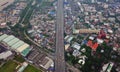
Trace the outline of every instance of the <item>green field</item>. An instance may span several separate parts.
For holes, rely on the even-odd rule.
[[[30,65],[26,66],[28,67],[22,72],[41,72],[43,71],[39,70],[36,68]]]
[[[17,54],[14,58],[14,60],[19,61],[17,62],[23,63],[25,60],[22,56],[18,55]]]
[[[15,68],[16,68],[18,64],[13,61],[9,60],[11,61],[9,61],[6,63],[0,68],[0,72],[15,72]]]

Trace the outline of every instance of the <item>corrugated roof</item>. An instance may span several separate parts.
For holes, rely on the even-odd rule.
[[[23,41],[19,41],[10,48],[15,49],[16,49],[25,43]]]
[[[17,49],[18,52],[22,52],[24,50],[29,47],[29,45],[25,43],[25,44],[21,46],[18,48]]]
[[[0,36],[0,41],[1,41],[7,37],[9,36],[6,34],[2,34],[4,35]]]
[[[5,59],[13,54],[12,53],[11,51],[7,51],[0,54],[0,59]]]
[[[13,39],[16,38],[12,35],[9,36],[2,41],[6,43],[7,43]]]
[[[19,41],[19,39],[18,38],[14,38],[14,39],[8,42],[7,44],[10,46],[11,46]]]
[[[30,52],[30,48],[26,48],[25,50],[20,53],[24,56],[28,56],[26,55]]]

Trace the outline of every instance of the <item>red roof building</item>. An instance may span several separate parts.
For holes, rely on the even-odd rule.
[[[88,45],[91,49],[92,47],[92,50],[96,50],[98,47],[98,43],[94,43],[93,45],[93,43],[90,39],[87,44],[87,47]]]
[[[95,43],[91,48],[94,50],[96,50],[98,46],[98,43]]]
[[[87,44],[87,46],[90,46],[90,48],[93,44],[91,40],[89,40]]]
[[[98,33],[98,38],[102,39],[106,38],[106,33],[102,30],[101,29],[99,35]]]

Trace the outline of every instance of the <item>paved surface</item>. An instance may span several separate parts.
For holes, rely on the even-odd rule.
[[[65,72],[70,72],[71,71],[71,72],[83,72],[74,67],[75,67],[67,63],[66,63],[67,69],[68,71]],[[71,70],[69,71],[69,70]]]
[[[55,72],[65,72],[65,66],[64,53],[64,18],[63,11],[64,13],[63,8],[63,0],[58,0],[57,13],[57,19],[56,32],[56,46],[55,59]]]

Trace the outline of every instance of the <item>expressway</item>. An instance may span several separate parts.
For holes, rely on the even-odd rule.
[[[65,65],[64,52],[64,15],[63,11],[64,13],[63,6],[63,0],[58,0],[57,5],[57,17],[56,22],[57,20],[56,29],[56,46],[55,59],[55,72],[66,72],[65,69]]]

